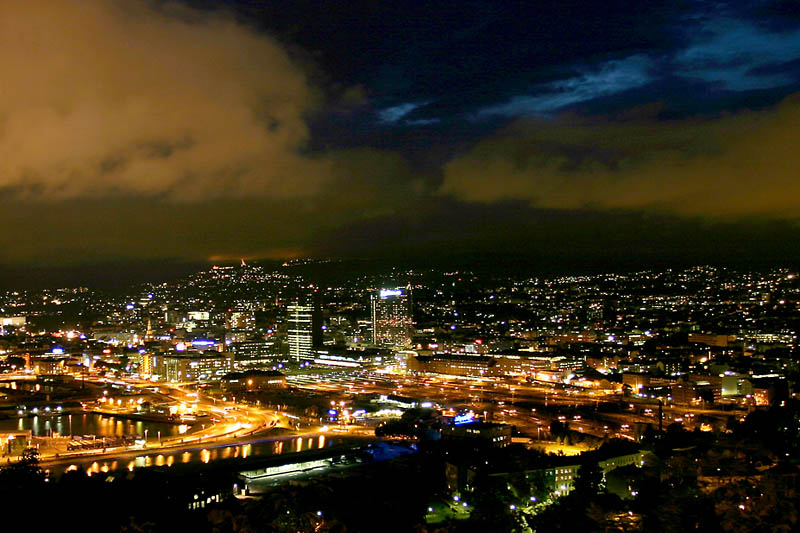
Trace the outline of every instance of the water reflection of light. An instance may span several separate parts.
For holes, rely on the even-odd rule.
[[[111,465],[111,470],[116,470],[118,467],[118,463],[117,461],[113,461]]]
[[[164,464],[164,456],[160,454],[156,456],[156,458],[155,462],[156,466],[163,466]]]
[[[147,467],[148,467],[152,466],[152,457],[150,456],[145,456],[144,459],[144,466]]]
[[[251,444],[247,444],[243,446],[242,447],[242,458],[247,458],[251,453]]]
[[[127,466],[128,470],[132,472],[134,470],[135,466],[135,461],[130,461]]]
[[[308,438],[308,444],[307,449],[312,449],[313,447],[313,438]]]
[[[319,446],[317,446],[321,449],[324,448],[325,444],[325,437],[324,435],[320,435],[319,438]]]
[[[109,471],[109,467],[108,464],[104,463],[102,467],[99,469],[103,472],[106,473]]]
[[[191,461],[192,454],[189,452],[184,452],[181,456],[181,460],[183,463],[187,463]]]
[[[207,463],[210,461],[211,455],[209,451],[207,449],[203,449],[200,454],[201,460],[203,463]]]
[[[166,460],[167,467],[168,466],[172,466],[174,462],[174,457],[173,455],[169,455]]]
[[[99,472],[99,466],[97,462],[93,462],[89,470],[90,472],[95,473]]]
[[[301,451],[302,449],[302,445],[303,441],[302,437],[298,437],[296,440],[297,447],[297,451]]]
[[[77,465],[72,464],[65,469],[65,472],[75,471],[78,469]]]

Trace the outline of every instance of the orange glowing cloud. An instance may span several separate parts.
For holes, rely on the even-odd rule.
[[[142,1],[72,0],[28,0],[0,3],[0,133],[0,190],[24,199],[132,195],[187,200],[221,196],[238,197],[251,195],[292,196],[312,194],[328,176],[327,163],[298,155],[309,137],[304,117],[318,101],[303,72],[274,40],[239,24],[223,14],[200,12],[183,6]]]

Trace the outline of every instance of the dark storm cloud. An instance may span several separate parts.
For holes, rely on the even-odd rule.
[[[718,82],[709,82],[698,79],[686,79],[675,76],[661,79],[624,91],[568,105],[560,110],[559,115],[574,115],[588,117],[624,116],[639,113],[644,109],[651,110],[650,118],[666,120],[697,117],[716,118],[742,110],[758,110],[771,108],[786,99],[787,95],[800,92],[800,82],[787,86],[745,91],[736,91],[728,89]]]
[[[358,87],[363,98],[342,113],[317,112],[312,119],[313,149],[360,145],[409,152],[405,140],[425,139],[434,131],[463,139],[472,133],[472,141],[481,138],[487,130],[522,116],[554,116],[566,110],[603,114],[605,102],[616,102],[618,108],[661,102],[665,116],[717,113],[770,106],[796,90],[800,75],[791,62],[800,57],[800,25],[785,24],[793,2],[615,2],[586,0],[559,2],[464,2],[454,3],[407,1],[373,4],[309,1],[282,3],[246,1],[226,3],[243,20],[279,37],[316,74],[312,76],[333,101],[339,99],[344,87]],[[678,87],[692,88],[690,93],[679,91]]]
[[[741,93],[783,87],[785,97],[791,87],[800,81],[800,76],[793,63],[800,55],[800,28],[776,32],[742,19],[721,17],[713,18],[703,17],[689,22],[687,27],[679,31],[685,37],[681,46],[650,50],[624,57],[573,65],[574,73],[567,77],[543,84],[535,85],[525,93],[517,95],[501,103],[481,109],[477,116],[497,114],[513,117],[524,115],[548,115],[572,106],[585,104],[619,95],[623,96],[643,87],[656,88],[666,80],[682,80],[687,84],[705,84],[705,89],[693,94],[705,99],[704,112],[711,113],[730,108],[730,99],[714,99],[726,91]],[[670,93],[656,93],[651,96],[667,105],[680,104],[672,101]]]
[[[536,92],[560,90],[559,85],[582,75],[585,69],[595,70],[598,63],[624,59],[644,53],[657,52],[677,46],[679,37],[673,27],[682,20],[681,3],[675,3],[666,9],[663,3],[641,2],[633,9],[611,2],[552,2],[548,3],[501,2],[470,11],[473,19],[464,21],[457,15],[432,18],[451,22],[453,27],[434,27],[413,37],[412,53],[400,57],[394,63],[383,65],[376,84],[381,94],[392,95],[402,104],[415,103],[415,99],[423,98],[429,102],[408,114],[409,120],[434,119],[453,116],[471,116],[478,111]]]
[[[800,24],[800,1],[796,0],[756,0],[749,2],[730,2],[734,9],[738,10],[743,18],[752,19],[755,23],[772,31],[795,31]]]
[[[448,116],[462,116],[526,93],[529,89],[573,76],[575,68],[643,53],[658,53],[681,46],[683,37],[678,31],[688,18],[695,17],[695,2],[629,1],[625,0],[537,2],[501,1],[440,2],[411,0],[369,3],[302,0],[288,3],[242,1],[225,3],[239,17],[302,50],[298,55],[317,65],[327,78],[345,86],[364,85],[376,122],[396,110],[415,108],[404,117],[413,121],[442,119]],[[220,3],[204,1],[199,5],[219,7]]]
[[[783,75],[790,76],[794,78],[800,79],[800,58],[796,58],[788,61],[780,61],[771,63],[767,62],[751,68],[748,72],[749,75],[758,76],[768,76]]]

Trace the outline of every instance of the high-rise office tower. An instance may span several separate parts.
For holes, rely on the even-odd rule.
[[[389,289],[385,288],[377,291],[372,295],[372,312],[373,344],[380,345],[405,346],[411,343],[412,329],[412,303],[410,290],[406,288],[395,288]]]
[[[318,289],[312,288],[302,290],[287,307],[288,315],[288,332],[289,358],[298,361],[313,360],[316,355],[315,349],[322,347],[322,322],[321,295]]]
[[[322,295],[321,289],[317,288],[313,288],[311,291],[312,315],[312,344],[313,348],[318,349],[324,347],[323,326]]]

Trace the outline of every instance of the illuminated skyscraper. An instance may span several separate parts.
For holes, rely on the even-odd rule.
[[[372,312],[373,344],[380,345],[405,346],[411,343],[412,329],[412,303],[410,290],[404,288],[384,289],[379,290],[372,295]]]
[[[289,358],[298,361],[313,360],[316,354],[315,349],[322,346],[322,323],[321,296],[317,288],[304,291],[293,299],[292,303],[287,306],[288,316],[288,332]]]

